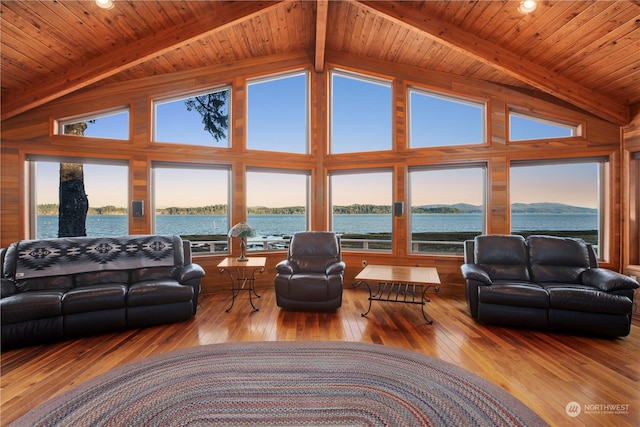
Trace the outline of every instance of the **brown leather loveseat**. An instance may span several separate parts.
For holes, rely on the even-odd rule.
[[[466,281],[466,296],[471,315],[482,323],[568,332],[581,334],[607,336],[627,336],[630,331],[635,289],[639,287],[638,283],[628,276],[598,267],[598,262],[592,246],[579,239],[563,238],[548,236],[529,236],[526,240],[520,235],[484,235],[465,242],[465,264],[460,268]]]

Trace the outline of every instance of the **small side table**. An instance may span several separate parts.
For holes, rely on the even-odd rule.
[[[231,282],[232,300],[229,308],[224,311],[228,312],[231,310],[237,297],[241,291],[248,291],[250,303],[254,311],[260,310],[255,305],[252,297],[261,298],[255,291],[255,276],[256,272],[263,273],[266,262],[266,257],[249,257],[247,261],[239,261],[234,257],[227,257],[218,264],[220,273],[227,272]]]

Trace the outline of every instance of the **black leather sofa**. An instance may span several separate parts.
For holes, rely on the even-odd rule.
[[[276,303],[280,308],[299,310],[334,310],[340,307],[342,303],[343,285],[343,275],[346,266],[341,257],[340,237],[333,232],[317,231],[295,233],[291,239],[287,258],[276,265],[277,274],[275,280]]]
[[[466,281],[466,297],[471,316],[486,324],[542,329],[589,335],[610,336],[627,336],[630,332],[634,293],[639,286],[636,281],[625,275],[598,267],[598,262],[592,246],[580,239],[563,238],[548,236],[529,236],[526,240],[520,235],[484,235],[465,242],[464,253],[465,264],[460,268]]]
[[[2,270],[2,283],[0,304],[2,349],[127,328],[134,328],[187,320],[196,314],[201,279],[205,274],[201,266],[192,263],[189,242],[177,236],[150,236],[84,237],[18,241],[1,250]]]

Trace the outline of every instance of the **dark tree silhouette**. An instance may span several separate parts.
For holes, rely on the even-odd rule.
[[[84,185],[83,163],[60,163],[59,200],[59,208],[58,237],[86,236],[86,217],[88,209],[88,199]],[[64,133],[67,135],[74,135],[83,136],[88,125],[86,121],[64,126]]]
[[[206,131],[211,134],[217,142],[226,137],[226,131],[228,128],[228,114],[222,108],[227,104],[228,92],[225,90],[191,98],[185,101],[186,106],[188,111],[196,110],[202,117],[202,122]]]

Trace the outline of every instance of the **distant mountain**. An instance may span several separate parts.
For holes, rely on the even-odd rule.
[[[512,213],[597,213],[596,209],[574,206],[558,203],[543,202],[541,203],[533,203],[529,204],[517,203],[512,204]],[[448,205],[442,204],[438,204],[417,206],[413,208],[413,213],[482,213],[482,207],[480,206],[462,203]]]
[[[528,204],[516,203],[512,204],[512,212],[515,213],[597,213],[597,209],[574,206],[558,203],[553,203],[544,202],[540,203],[534,203]]]

